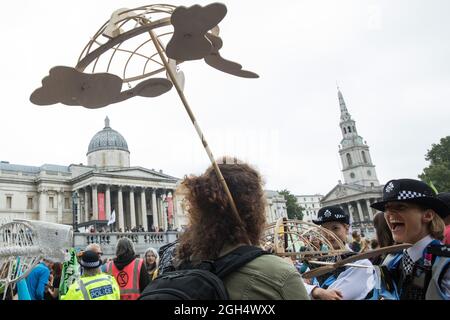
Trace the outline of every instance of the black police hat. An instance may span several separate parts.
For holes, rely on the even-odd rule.
[[[89,251],[84,251],[79,262],[81,266],[82,266],[87,269],[94,269],[100,267],[102,263],[99,258],[99,256],[96,252],[88,250]]]
[[[383,200],[372,204],[371,207],[381,211],[385,211],[385,205],[389,202],[409,202],[418,204],[435,211],[440,217],[444,218],[449,214],[449,210],[445,203],[438,198],[432,188],[422,181],[411,179],[395,179],[387,182],[383,190]]]
[[[317,216],[317,220],[312,220],[316,224],[321,225],[327,222],[331,222],[334,221],[349,224],[350,221],[348,213],[347,213],[341,208],[337,206],[328,206],[321,208],[318,212]]]

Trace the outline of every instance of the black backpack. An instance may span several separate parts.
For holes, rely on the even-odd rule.
[[[260,248],[253,246],[241,246],[228,254],[214,261],[204,261],[195,267],[185,266],[178,270],[164,273],[156,278],[145,288],[138,300],[228,300],[229,296],[222,280],[230,274],[254,259],[264,254],[269,254]]]

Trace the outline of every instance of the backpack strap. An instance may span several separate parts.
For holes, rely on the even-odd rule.
[[[241,246],[224,256],[217,259],[213,264],[213,268],[212,272],[222,279],[233,272],[237,270],[251,261],[260,256],[266,254],[270,253],[258,247],[246,245],[247,246]]]

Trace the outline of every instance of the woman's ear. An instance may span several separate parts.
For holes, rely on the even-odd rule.
[[[436,214],[434,210],[430,209],[427,209],[422,216],[422,223],[428,223],[432,221],[435,215]]]

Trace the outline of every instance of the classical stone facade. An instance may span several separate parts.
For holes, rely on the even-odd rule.
[[[319,194],[316,194],[312,195],[296,195],[297,203],[304,209],[303,214],[303,221],[310,222],[315,219],[317,218],[317,214],[321,206],[320,207],[320,202],[323,197],[324,196]]]
[[[46,164],[39,167],[11,164],[5,161],[0,161],[0,220],[17,218],[24,219],[33,219],[79,226],[87,226],[94,221],[105,224],[114,211],[115,222],[112,226],[113,231],[123,231],[141,226],[147,231],[153,226],[164,230],[182,228],[188,224],[184,208],[184,195],[174,195],[180,179],[156,170],[130,166],[130,154],[127,143],[121,134],[110,127],[109,119],[105,118],[105,128],[94,135],[89,144],[87,155],[88,165],[76,164],[65,166]],[[287,215],[284,197],[273,191],[266,191],[268,221],[274,221],[278,217]],[[86,230],[80,227],[80,231]]]
[[[347,109],[342,93],[338,89],[338,97],[340,106],[341,116],[340,126],[343,137],[339,147],[339,152],[342,164],[342,171],[344,178],[344,183],[340,182],[321,199],[321,206],[338,205],[350,213],[351,220],[353,229],[363,231],[367,234],[372,235],[374,231],[372,220],[373,221],[374,210],[369,205],[382,197],[382,192],[383,186],[379,183],[374,165],[369,151],[369,147],[362,137],[358,135],[356,124]]]
[[[61,166],[48,164],[38,167],[10,164],[4,161],[0,163],[0,217],[34,219],[59,223],[77,225],[92,221],[105,221],[110,219],[113,211],[116,215],[112,230],[123,231],[141,226],[147,231],[152,225],[165,230],[179,227],[183,219],[183,212],[179,212],[182,199],[177,199],[174,192],[179,182],[178,178],[173,177],[162,172],[139,167],[130,166],[130,153],[126,142],[122,135],[110,127],[109,119],[105,118],[105,128],[98,132],[90,141],[87,154],[88,165],[79,165]]]
[[[277,191],[266,190],[265,193],[267,201],[266,210],[266,215],[268,223],[276,222],[280,218],[287,218],[287,212],[286,201],[283,195],[280,195]]]

